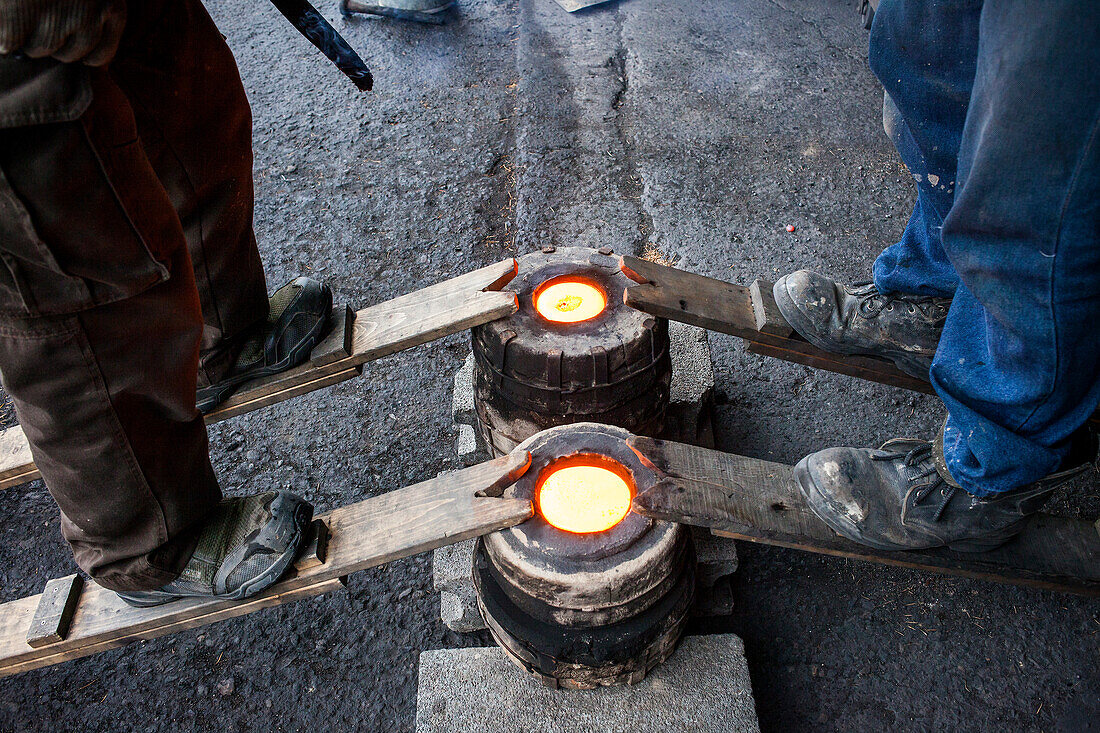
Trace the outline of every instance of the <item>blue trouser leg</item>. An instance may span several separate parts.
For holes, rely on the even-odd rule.
[[[955,200],[944,222],[941,242],[961,278],[931,371],[932,384],[950,411],[944,448],[951,475],[969,492],[983,496],[1021,486],[1058,469],[1068,452],[1068,437],[1085,422],[1100,402],[1100,38],[1100,3],[1065,0],[986,0],[982,12],[975,79],[959,151]]]
[[[873,268],[874,282],[880,291],[951,297],[959,281],[942,247],[941,228],[954,200],[958,152],[974,77],[981,3],[937,0],[883,0],[874,18],[869,51],[870,66],[886,90],[883,111],[884,127],[917,184],[918,199],[901,240],[881,253]]]
[[[886,87],[898,121],[892,137],[918,183],[918,202],[902,241],[885,251],[874,266],[879,290],[948,295],[953,276],[959,282],[929,378],[950,413],[944,450],[952,476],[972,494],[987,495],[1022,486],[1057,469],[1068,453],[1068,437],[1085,422],[1100,401],[1100,87],[1100,3],[1012,0],[949,2],[926,0],[884,0],[875,18],[871,44],[871,65]]]

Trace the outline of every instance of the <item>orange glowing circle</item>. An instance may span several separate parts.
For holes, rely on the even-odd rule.
[[[630,510],[632,495],[631,489],[625,478],[617,472],[598,465],[580,464],[571,461],[569,465],[550,470],[542,479],[538,489],[538,503],[540,511],[548,523],[559,529],[574,533],[589,533],[607,530],[618,524]]]
[[[594,284],[580,279],[564,279],[549,282],[536,293],[534,303],[536,311],[549,321],[560,323],[576,323],[592,319],[604,311],[607,305],[607,297],[603,290]]]

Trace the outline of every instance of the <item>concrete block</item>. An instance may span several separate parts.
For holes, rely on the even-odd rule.
[[[433,587],[440,595],[440,610],[441,620],[450,630],[460,633],[468,633],[486,628],[477,605],[475,593],[471,578],[474,547],[476,540],[472,539],[436,549],[433,554]]]
[[[711,420],[715,379],[707,330],[676,322],[670,322],[670,354],[672,362],[672,380],[670,388],[670,403],[664,431],[659,437],[709,447],[715,445]]]
[[[697,569],[697,592],[693,615],[704,617],[727,616],[733,612],[734,600],[732,585],[732,577],[738,568],[738,557],[734,540],[714,536],[709,529],[692,527],[698,564]]]
[[[471,585],[450,590],[440,590],[440,615],[442,621],[447,628],[458,633],[471,633],[485,629],[486,625],[477,606],[474,589]]]
[[[674,404],[692,404],[697,405],[709,401],[715,384],[715,379],[707,330],[674,321],[669,323],[670,345],[670,353],[673,377],[670,390],[670,401]]]
[[[483,448],[476,429],[472,426],[456,422],[457,435],[455,445],[456,454],[464,464],[470,466],[488,460],[490,457],[487,451]]]
[[[433,554],[433,586],[435,590],[452,589],[457,585],[466,584],[472,585],[472,569],[473,557],[476,540],[471,539],[436,549]]]
[[[676,652],[637,685],[578,691],[547,689],[507,659],[498,647],[425,651],[420,656],[416,733],[560,733],[564,732],[633,733],[699,732],[710,733],[755,733],[759,729],[743,645],[738,637],[728,634],[684,638]]]

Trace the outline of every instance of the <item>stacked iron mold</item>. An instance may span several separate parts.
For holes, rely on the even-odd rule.
[[[549,686],[577,689],[636,683],[672,653],[683,631],[695,593],[695,555],[691,533],[682,525],[652,520],[632,512],[610,530],[577,535],[553,527],[538,512],[527,523],[482,537],[476,546],[473,572],[479,610],[497,643],[513,661]],[[532,454],[532,463],[524,477],[506,492],[510,496],[536,500],[540,477],[558,461],[580,455],[613,460],[629,473],[635,493],[654,485],[658,476],[626,445],[631,433],[611,426],[583,423],[546,430],[520,445]]]
[[[517,292],[520,310],[514,315],[473,329],[474,385],[479,427],[484,443],[493,455],[503,455],[530,436],[549,427],[587,421],[620,426],[636,434],[655,435],[661,432],[668,407],[671,376],[668,322],[625,306],[622,297],[629,282],[608,248],[600,251],[580,247],[549,250],[520,257],[518,275],[504,289]],[[593,319],[576,323],[552,323],[536,312],[533,298],[542,285],[563,275],[582,278],[598,284],[607,297],[607,308]]]

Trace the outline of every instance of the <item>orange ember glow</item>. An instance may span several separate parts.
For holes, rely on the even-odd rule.
[[[569,460],[556,468],[551,467],[542,478],[537,492],[539,509],[547,522],[556,528],[575,533],[599,532],[612,528],[624,518],[630,509],[632,492],[625,475],[625,469],[621,472],[596,464],[612,462],[597,460],[589,462]]]
[[[535,294],[534,306],[538,313],[549,321],[560,323],[576,323],[592,319],[604,311],[607,305],[607,298],[602,289],[590,282],[581,279],[570,278],[550,281]]]

